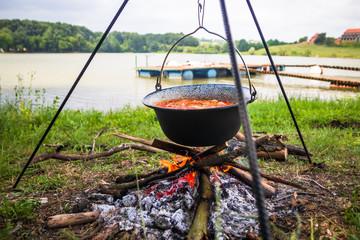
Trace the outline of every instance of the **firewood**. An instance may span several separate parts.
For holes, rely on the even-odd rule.
[[[202,152],[201,152],[194,156],[194,160],[197,161],[200,159],[201,160],[210,156],[214,155],[218,153],[224,149],[228,147],[228,145],[227,143],[223,143],[223,144],[216,145],[209,148]]]
[[[209,214],[209,210],[211,203],[213,199],[213,191],[211,182],[208,175],[204,173],[200,173],[200,183],[199,188],[200,190],[198,202],[195,214],[191,225],[188,234],[187,239],[198,240],[207,239],[207,229]]]
[[[307,188],[299,184],[291,182],[291,181],[286,180],[282,178],[271,175],[261,172],[260,171],[260,176],[267,179],[272,181],[274,182],[281,183],[297,188],[306,190]],[[227,162],[227,165],[241,169],[245,171],[250,171],[250,168],[233,161],[234,162]]]
[[[231,167],[228,171],[229,173],[240,180],[244,181],[244,182],[250,186],[254,185],[253,184],[252,178],[251,174],[248,173],[240,169],[233,167]],[[261,185],[262,185],[265,197],[269,198],[275,195],[275,188],[266,183],[264,180],[261,180]]]
[[[193,156],[199,153],[200,153],[200,151],[193,148],[192,148],[178,144],[171,142],[155,138],[151,141],[141,138],[127,135],[123,133],[119,132],[115,133],[111,133],[112,135],[129,140],[136,142],[137,142],[160,149],[184,156]]]
[[[274,159],[283,161],[287,160],[288,156],[288,152],[287,148],[285,148],[281,150],[269,151],[257,151],[257,154],[259,158],[270,159]]]
[[[91,239],[94,240],[105,240],[109,238],[109,237],[118,233],[119,231],[118,222],[114,223],[114,224],[107,228],[102,232],[97,235],[93,238]]]
[[[98,211],[94,211],[92,212],[68,214],[66,214],[56,215],[49,218],[47,225],[48,228],[59,228],[68,226],[73,225],[83,224],[95,221],[99,216],[100,212]]]
[[[288,150],[288,152],[290,155],[299,156],[306,156],[306,154],[305,149],[301,146],[292,145],[288,144],[285,144],[285,146]],[[307,148],[308,151],[310,156],[312,156],[312,153],[311,155],[310,150],[311,149]]]
[[[151,145],[151,141],[137,137],[131,136],[125,134],[120,132],[115,132],[117,133],[109,133],[112,135],[122,138],[130,140],[134,142],[138,142],[149,146]]]
[[[265,149],[265,152],[271,152],[279,150],[286,148],[288,154],[298,158],[302,160],[307,160],[300,157],[303,156],[307,156],[305,149],[301,146],[294,145],[288,144],[284,144],[281,140],[280,142],[281,135],[272,135],[269,139],[276,141],[274,142],[270,141],[265,143],[260,147]],[[241,142],[245,142],[245,136],[239,132],[235,135],[235,138],[239,140]],[[265,154],[261,152],[259,153],[257,154],[261,156],[259,157],[269,158],[269,156],[265,156]],[[272,157],[270,157],[274,159],[285,160],[284,158],[280,157],[281,158]],[[253,137],[254,142],[257,139]],[[279,153],[275,153],[276,156]],[[309,153],[310,149],[306,149],[308,150]],[[276,149],[271,149],[274,148]]]
[[[197,154],[201,153],[201,151],[194,148],[189,147],[178,144],[160,139],[156,138],[154,138],[151,143],[151,146],[174,153],[179,155],[186,156],[194,156]]]

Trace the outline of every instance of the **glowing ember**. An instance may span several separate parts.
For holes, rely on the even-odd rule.
[[[172,186],[170,190],[159,193],[159,192],[155,195],[159,198],[166,195],[172,195],[177,189],[182,187],[182,182],[188,182],[191,187],[194,188],[195,184],[195,182],[196,172],[192,172],[187,174],[180,178],[179,178],[173,182],[174,185]],[[188,162],[192,163],[193,161],[191,157],[185,157],[178,155],[174,155],[173,157],[172,155],[173,161],[173,162],[166,160],[162,160],[158,163],[164,168],[167,168],[169,173],[176,170],[183,166]],[[147,193],[147,194],[153,191],[153,190],[156,186],[155,184]]]
[[[230,170],[231,166],[223,166],[222,169],[223,172],[226,172]]]

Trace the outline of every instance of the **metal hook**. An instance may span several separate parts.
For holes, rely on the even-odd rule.
[[[198,0],[198,19],[199,27],[203,27],[204,18],[205,0],[203,0],[203,4],[200,3],[200,0]],[[201,14],[201,18],[200,16]]]

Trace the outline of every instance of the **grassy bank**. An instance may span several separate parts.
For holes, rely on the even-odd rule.
[[[317,57],[341,58],[349,58],[360,59],[360,52],[359,48],[345,47],[330,47],[322,45],[317,45],[309,43],[303,44],[294,44],[275,46],[271,46],[269,49],[271,54],[275,56],[294,56]],[[255,51],[254,55],[266,55],[265,49],[260,49]],[[246,53],[249,54],[251,53]]]
[[[56,111],[56,104],[49,106],[31,104],[26,98],[20,97],[14,102],[3,103],[0,107],[0,144],[1,148],[0,163],[0,229],[0,237],[19,239],[28,238],[41,239],[51,236],[57,239],[80,239],[82,235],[76,235],[71,228],[60,231],[55,230],[42,233],[47,216],[71,212],[71,199],[82,192],[96,188],[101,181],[112,182],[120,173],[143,172],[158,169],[158,160],[171,157],[167,153],[155,154],[130,150],[121,152],[110,157],[86,161],[68,161],[48,160],[31,166],[24,176],[17,190],[11,189],[22,167],[29,157]],[[359,189],[360,149],[360,97],[353,99],[324,100],[290,99],[292,106],[307,145],[311,150],[314,162],[319,163],[325,161],[327,168],[303,172],[310,168],[307,163],[292,157],[286,162],[268,161],[259,161],[262,171],[285,177],[291,180],[303,181],[309,176],[335,195],[329,194],[328,202],[316,203],[322,206],[302,215],[302,238],[308,238],[314,230],[320,237],[330,233],[325,231],[328,227],[333,237],[337,234],[350,237],[360,232],[360,212],[358,195],[354,190]],[[63,111],[44,143],[63,146],[62,153],[77,154],[86,154],[92,151],[99,152],[127,142],[108,134],[117,130],[126,134],[148,139],[165,137],[160,128],[156,117],[153,111],[144,107],[132,108],[126,107],[115,111],[103,112],[92,110],[67,110]],[[248,106],[252,131],[265,131],[271,134],[283,134],[287,136],[290,144],[301,145],[289,114],[283,99],[272,101],[258,100]],[[47,196],[50,204],[41,205],[35,200]],[[38,154],[55,150],[53,148],[42,146]],[[95,149],[91,148],[96,138]],[[310,225],[310,219],[315,225]]]

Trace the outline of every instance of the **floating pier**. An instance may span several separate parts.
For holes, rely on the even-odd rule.
[[[174,66],[165,65],[163,71],[163,76],[161,77],[168,78],[190,79],[199,78],[207,78],[228,77],[232,77],[231,69],[232,67],[230,63],[217,63],[219,64],[211,63],[197,65],[187,64],[180,65]],[[161,66],[147,66],[145,67],[136,67],[139,76],[144,77],[156,77],[160,76]],[[251,65],[247,65],[249,69],[260,70],[267,70],[271,71],[273,70],[270,64],[255,64]],[[284,70],[285,67],[282,65],[277,65],[277,70],[280,71]],[[239,70],[245,69],[244,65],[239,64]]]
[[[232,77],[231,69],[232,67],[230,63],[208,63],[197,65],[187,64],[172,66],[168,65],[164,66],[162,78],[175,78],[189,80],[196,78],[207,78],[228,77]],[[282,71],[287,67],[310,67],[317,66],[321,68],[329,68],[356,71],[360,71],[360,67],[333,66],[323,65],[275,65],[279,75],[284,76],[308,79],[330,82],[331,86],[340,87],[348,87],[360,89],[360,80],[340,78],[321,76],[323,75],[311,75],[288,73]],[[156,77],[160,76],[161,66],[147,66],[145,67],[137,67],[136,70],[139,76],[144,77]],[[254,74],[258,73],[265,74],[275,74],[271,65],[269,64],[249,64],[248,67],[250,74]],[[239,70],[244,71],[246,70],[244,64],[238,64]]]

